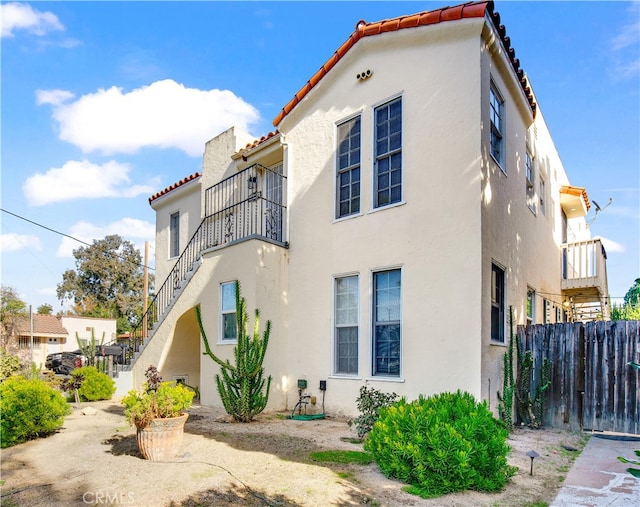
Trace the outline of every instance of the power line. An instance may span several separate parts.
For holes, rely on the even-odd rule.
[[[89,246],[93,246],[93,245],[84,241],[74,237],[51,228],[39,223],[17,214],[4,209],[0,207],[0,211],[37,226],[54,233],[68,238],[85,245]],[[149,266],[145,266],[149,269],[153,270],[156,269]],[[139,264],[137,265],[144,268],[144,264]]]

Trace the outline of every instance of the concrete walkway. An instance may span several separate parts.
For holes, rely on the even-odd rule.
[[[640,506],[640,480],[634,477],[625,470],[632,465],[621,463],[617,456],[622,456],[628,459],[637,459],[633,451],[640,448],[640,440],[624,439],[593,435],[589,440],[583,451],[574,463],[565,480],[564,485],[557,497],[552,503],[550,507],[606,507]]]

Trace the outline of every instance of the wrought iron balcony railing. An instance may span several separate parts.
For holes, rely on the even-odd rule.
[[[157,291],[140,321],[130,335],[125,356],[125,364],[131,364],[151,329],[162,319],[179,292],[190,278],[205,251],[224,247],[242,241],[257,238],[285,246],[286,198],[286,178],[283,174],[282,164],[270,168],[257,164],[223,180],[205,191],[205,217],[183,251],[166,279]]]

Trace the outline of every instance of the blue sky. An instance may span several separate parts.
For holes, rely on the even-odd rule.
[[[312,75],[351,34],[358,20],[375,21],[455,4],[449,2],[1,2],[1,207],[8,212],[0,213],[1,283],[15,288],[34,309],[46,302],[57,312],[63,308],[54,293],[64,271],[75,267],[72,251],[82,244],[18,218],[14,214],[88,243],[116,233],[142,248],[148,239],[153,257],[154,216],[147,197],[200,169],[204,142],[234,124],[259,137],[273,130],[272,119]],[[640,274],[640,2],[527,2],[497,1],[496,6],[524,70],[528,74],[572,185],[586,187],[591,200],[603,205],[614,200],[591,224],[592,236],[603,238],[608,254],[609,291],[614,298],[622,297]]]

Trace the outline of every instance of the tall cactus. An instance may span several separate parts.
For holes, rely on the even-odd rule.
[[[215,378],[217,389],[226,412],[237,421],[244,422],[249,422],[258,414],[263,411],[267,404],[272,377],[263,378],[264,370],[262,366],[269,340],[271,328],[271,322],[267,321],[262,337],[259,333],[259,322],[260,312],[256,308],[255,313],[253,336],[249,335],[247,331],[248,317],[246,307],[246,301],[241,295],[240,283],[236,281],[235,290],[237,331],[238,335],[237,344],[234,350],[235,365],[228,360],[223,360],[216,356],[211,349],[203,326],[200,307],[195,307],[197,320],[203,340],[206,354],[221,367],[221,374],[216,374]]]
[[[515,337],[513,327],[513,309],[510,305],[509,310],[510,339],[508,348],[503,357],[503,393],[497,392],[499,403],[498,408],[500,419],[505,422],[510,429],[514,424],[513,412],[513,407],[516,384],[515,381],[513,357],[514,343]]]

